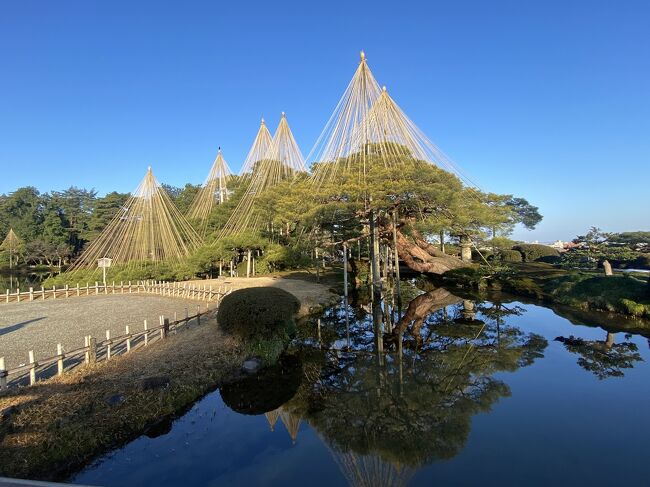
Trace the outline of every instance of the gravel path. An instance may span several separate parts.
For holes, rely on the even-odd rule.
[[[28,362],[28,350],[34,350],[36,360],[56,355],[56,345],[60,342],[65,350],[72,350],[84,346],[84,336],[90,335],[96,337],[98,341],[104,340],[106,330],[110,328],[112,336],[122,335],[125,331],[125,325],[129,325],[132,332],[143,330],[143,320],[147,319],[150,326],[157,326],[160,314],[172,318],[175,311],[180,319],[184,315],[186,306],[190,315],[195,314],[198,301],[193,301],[167,297],[126,295],[104,295],[76,298],[4,304],[0,305],[0,357],[4,356],[7,369]],[[203,310],[206,303],[201,303]]]

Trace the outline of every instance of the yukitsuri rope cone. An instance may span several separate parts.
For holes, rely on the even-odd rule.
[[[294,444],[296,443],[301,422],[301,417],[297,414],[293,412],[281,408],[280,414],[280,418],[282,422],[287,430]]]
[[[176,207],[154,176],[150,166],[145,176],[137,188],[103,231],[86,249],[74,264],[71,270],[96,267],[98,259],[105,257],[113,259],[113,264],[123,264],[129,267],[138,267],[150,262],[159,262],[180,263],[202,244],[202,240]]]
[[[283,181],[293,179],[297,174],[306,172],[303,156],[291,131],[285,114],[282,113],[281,120],[270,144],[265,152],[260,151],[265,141],[265,136],[261,135],[266,128],[263,123],[246,160],[244,164],[245,169],[250,167],[250,173],[247,169],[243,174],[250,174],[250,178],[242,198],[221,231],[219,237],[225,237],[257,229],[266,222],[260,222],[256,213],[255,202],[261,193]]]
[[[265,123],[264,118],[261,121],[260,127],[240,171],[241,176],[248,174],[249,175],[253,172],[253,168],[257,162],[262,160],[270,147],[272,143],[272,137]]]
[[[361,455],[351,451],[347,452],[341,452],[334,448],[330,447],[333,456],[341,471],[347,480],[350,486],[359,487],[390,486],[399,487],[406,486],[415,473],[413,468],[395,465],[384,460],[377,455],[372,454],[368,455]]]
[[[368,171],[372,170],[366,161],[380,159],[382,166],[389,167],[415,163],[419,161],[435,164],[454,173],[466,182],[471,183],[439,148],[428,139],[407,116],[390,96],[385,87],[381,88],[368,66],[365,55],[362,51],[358,68],[313,148],[307,158],[312,164],[312,181],[318,184],[330,182],[340,176],[348,175],[353,171],[357,173],[360,181],[364,182]]]
[[[9,253],[9,265],[12,269],[14,261],[13,258],[23,241],[17,237],[12,227],[0,245],[0,249]]]
[[[205,181],[195,198],[187,214],[188,219],[192,221],[199,230],[199,234],[203,237],[206,236],[208,220],[213,208],[217,204],[222,204],[227,200],[229,195],[227,187],[227,183],[233,174],[223,156],[220,147],[217,156]]]

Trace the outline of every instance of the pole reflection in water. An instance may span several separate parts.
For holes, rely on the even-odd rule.
[[[394,311],[388,301],[374,301],[370,292],[370,312],[351,320],[347,300],[333,312],[322,317],[322,361],[317,364],[305,362],[304,367],[315,367],[320,371],[315,382],[304,381],[293,399],[283,406],[307,421],[331,449],[340,467],[352,485],[387,485],[385,481],[397,481],[399,474],[409,472],[408,478],[419,468],[437,459],[453,457],[461,450],[469,434],[472,416],[491,407],[493,403],[509,395],[508,385],[492,376],[499,371],[511,371],[531,363],[542,354],[548,342],[538,335],[521,333],[516,327],[506,327],[501,333],[501,341],[497,340],[497,328],[493,320],[483,321],[476,318],[480,309],[470,300],[464,300],[443,289],[434,289],[414,297],[391,327],[383,321]],[[311,353],[299,347],[303,354]]]

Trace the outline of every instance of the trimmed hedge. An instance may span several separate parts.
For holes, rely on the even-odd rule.
[[[290,293],[279,288],[267,287],[257,287],[238,290],[224,297],[220,304],[217,317],[219,325],[227,333],[237,336],[247,342],[263,340],[270,340],[274,338],[288,336],[293,326],[293,319],[300,306],[298,299]]]
[[[546,245],[536,244],[520,244],[513,247],[513,250],[519,251],[523,256],[524,262],[529,262],[540,261],[541,258],[554,256],[559,258],[560,254],[556,249]]]
[[[501,250],[499,253],[499,260],[503,262],[522,262],[523,258],[522,253],[517,250]]]

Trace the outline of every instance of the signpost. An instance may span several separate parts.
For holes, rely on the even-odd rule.
[[[106,269],[111,266],[112,262],[112,259],[104,257],[105,258],[102,258],[98,259],[98,268],[102,268],[103,274],[103,283],[105,287],[106,285]]]

